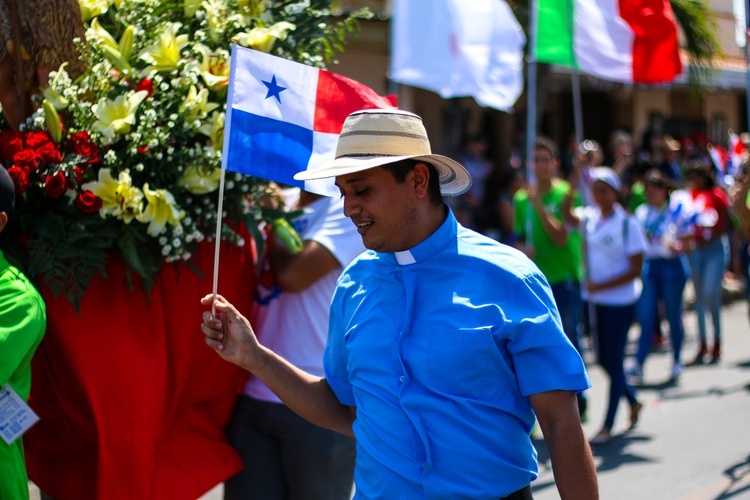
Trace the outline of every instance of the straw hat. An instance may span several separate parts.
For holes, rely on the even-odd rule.
[[[445,196],[455,196],[465,193],[471,186],[471,177],[465,168],[450,158],[432,153],[426,132],[420,117],[412,113],[400,110],[382,109],[371,109],[354,112],[347,117],[338,140],[335,159],[318,169],[299,172],[293,177],[297,180],[310,180],[328,178],[362,171],[407,159],[420,160],[433,165],[438,172],[441,194]]]

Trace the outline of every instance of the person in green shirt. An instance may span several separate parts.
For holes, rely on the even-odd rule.
[[[46,309],[42,298],[26,276],[8,262],[0,249],[0,389],[8,385],[24,400],[28,399],[31,386],[31,359],[44,334],[46,326]],[[10,446],[0,438],[0,500],[25,500],[29,498],[28,478],[26,470],[22,440],[19,436]],[[15,199],[15,188],[12,180],[4,167],[0,166],[0,233],[4,230],[13,211]]]
[[[582,277],[581,256],[582,249],[580,233],[568,229],[563,221],[561,209],[563,201],[571,188],[569,184],[557,176],[560,160],[557,146],[549,139],[541,137],[535,141],[534,172],[536,183],[516,192],[513,199],[514,217],[515,246],[527,254],[537,265],[549,282],[561,318],[564,332],[581,355],[579,328],[580,304],[580,282]],[[578,393],[579,413],[583,422],[587,417],[587,402],[584,393]]]

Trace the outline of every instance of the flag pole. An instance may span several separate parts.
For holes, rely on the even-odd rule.
[[[750,33],[750,0],[744,0],[745,18],[745,37],[744,52],[746,63],[746,100],[747,126],[746,130],[750,132],[750,47],[748,47],[750,40],[748,40]]]
[[[229,131],[230,127],[226,125],[231,123],[232,111],[233,87],[230,83],[227,99],[224,134],[222,148],[222,156],[218,199],[215,241],[214,269],[212,291],[212,316],[215,316],[215,306],[218,290],[218,280],[221,242],[221,228],[223,220],[223,205],[225,181],[225,175],[228,161],[229,151]],[[237,64],[237,41],[234,37],[232,40],[230,59],[230,73],[229,79],[232,83],[235,78],[235,71]]]
[[[533,183],[534,158],[536,137],[537,95],[537,41],[538,19],[538,4],[536,0],[530,0],[529,5],[530,10],[529,15],[527,70],[528,77],[527,92],[526,169],[526,178],[528,186]],[[526,220],[525,230],[526,234],[526,246],[531,249],[532,245],[531,233],[532,225],[531,202],[527,197]]]
[[[578,73],[577,68],[572,67],[571,80],[573,97],[574,119],[574,130],[577,145],[584,140],[583,131],[582,104],[581,96],[579,72]]]

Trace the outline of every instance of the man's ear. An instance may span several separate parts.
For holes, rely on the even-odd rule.
[[[426,164],[422,162],[418,162],[411,172],[411,179],[417,198],[423,198],[428,197],[428,188],[430,175],[430,171]]]
[[[0,211],[0,232],[2,232],[7,224],[8,222],[8,217],[6,212],[2,211]]]

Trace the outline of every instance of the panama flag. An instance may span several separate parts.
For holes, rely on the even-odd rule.
[[[714,165],[717,169],[723,175],[727,174],[727,168],[730,161],[730,155],[728,151],[722,147],[717,145],[708,144],[707,149]]]
[[[682,71],[678,48],[677,27],[669,0],[539,0],[537,61],[575,68],[585,73],[607,80],[630,83],[659,84],[673,81]]]
[[[382,97],[365,85],[334,73],[234,45],[232,50],[226,121],[223,150],[223,167],[229,170],[299,187],[312,192],[331,196],[339,194],[331,179],[312,181],[297,181],[292,178],[298,172],[319,167],[334,158],[337,140],[345,119],[352,112],[363,109],[395,107],[395,96]]]

